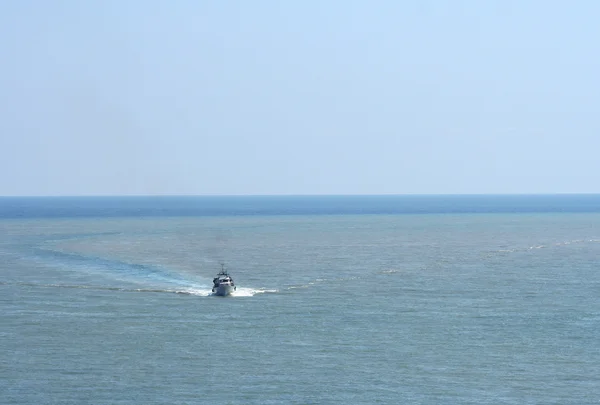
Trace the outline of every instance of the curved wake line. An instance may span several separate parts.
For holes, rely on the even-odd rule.
[[[113,274],[115,277],[133,279],[151,279],[160,282],[177,285],[183,288],[190,285],[190,281],[187,279],[162,267],[145,264],[133,263],[100,257],[53,249],[38,247],[37,251],[40,257],[45,258],[57,259],[56,265],[60,266],[66,264],[74,264],[87,273]]]
[[[80,289],[100,291],[114,291],[125,292],[148,293],[169,293],[199,296],[213,296],[211,289],[197,288],[172,289],[166,288],[135,288],[113,287],[102,286],[84,285],[58,284],[44,284],[20,282],[4,282],[0,281],[0,285],[25,287],[48,288],[73,289]],[[230,296],[235,297],[251,297],[257,294],[270,293],[277,293],[279,290],[240,288]]]

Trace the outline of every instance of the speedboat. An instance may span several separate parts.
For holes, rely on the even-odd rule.
[[[221,264],[221,270],[213,280],[213,286],[212,291],[214,295],[221,296],[227,296],[233,293],[236,289],[233,279],[228,273],[225,269],[223,264]]]

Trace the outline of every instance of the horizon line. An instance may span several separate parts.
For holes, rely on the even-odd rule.
[[[600,195],[600,192],[557,192],[551,193],[546,193],[385,193],[363,194],[277,194],[185,194],[78,194],[65,194],[29,195],[0,195],[0,198],[146,198],[153,197],[158,198],[165,197],[163,198],[185,197],[190,198],[205,197],[209,198],[216,197],[406,197],[429,196],[433,197],[452,196],[567,196]]]

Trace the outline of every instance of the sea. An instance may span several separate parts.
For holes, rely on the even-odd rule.
[[[0,197],[0,404],[11,404],[122,404],[600,404],[600,195],[245,196],[159,197]],[[222,263],[233,277],[238,289],[231,297],[213,297],[210,286]]]

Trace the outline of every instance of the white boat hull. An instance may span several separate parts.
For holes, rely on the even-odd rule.
[[[235,287],[230,285],[220,285],[214,288],[213,287],[213,291],[214,295],[221,296],[227,296],[231,294],[235,291]]]

